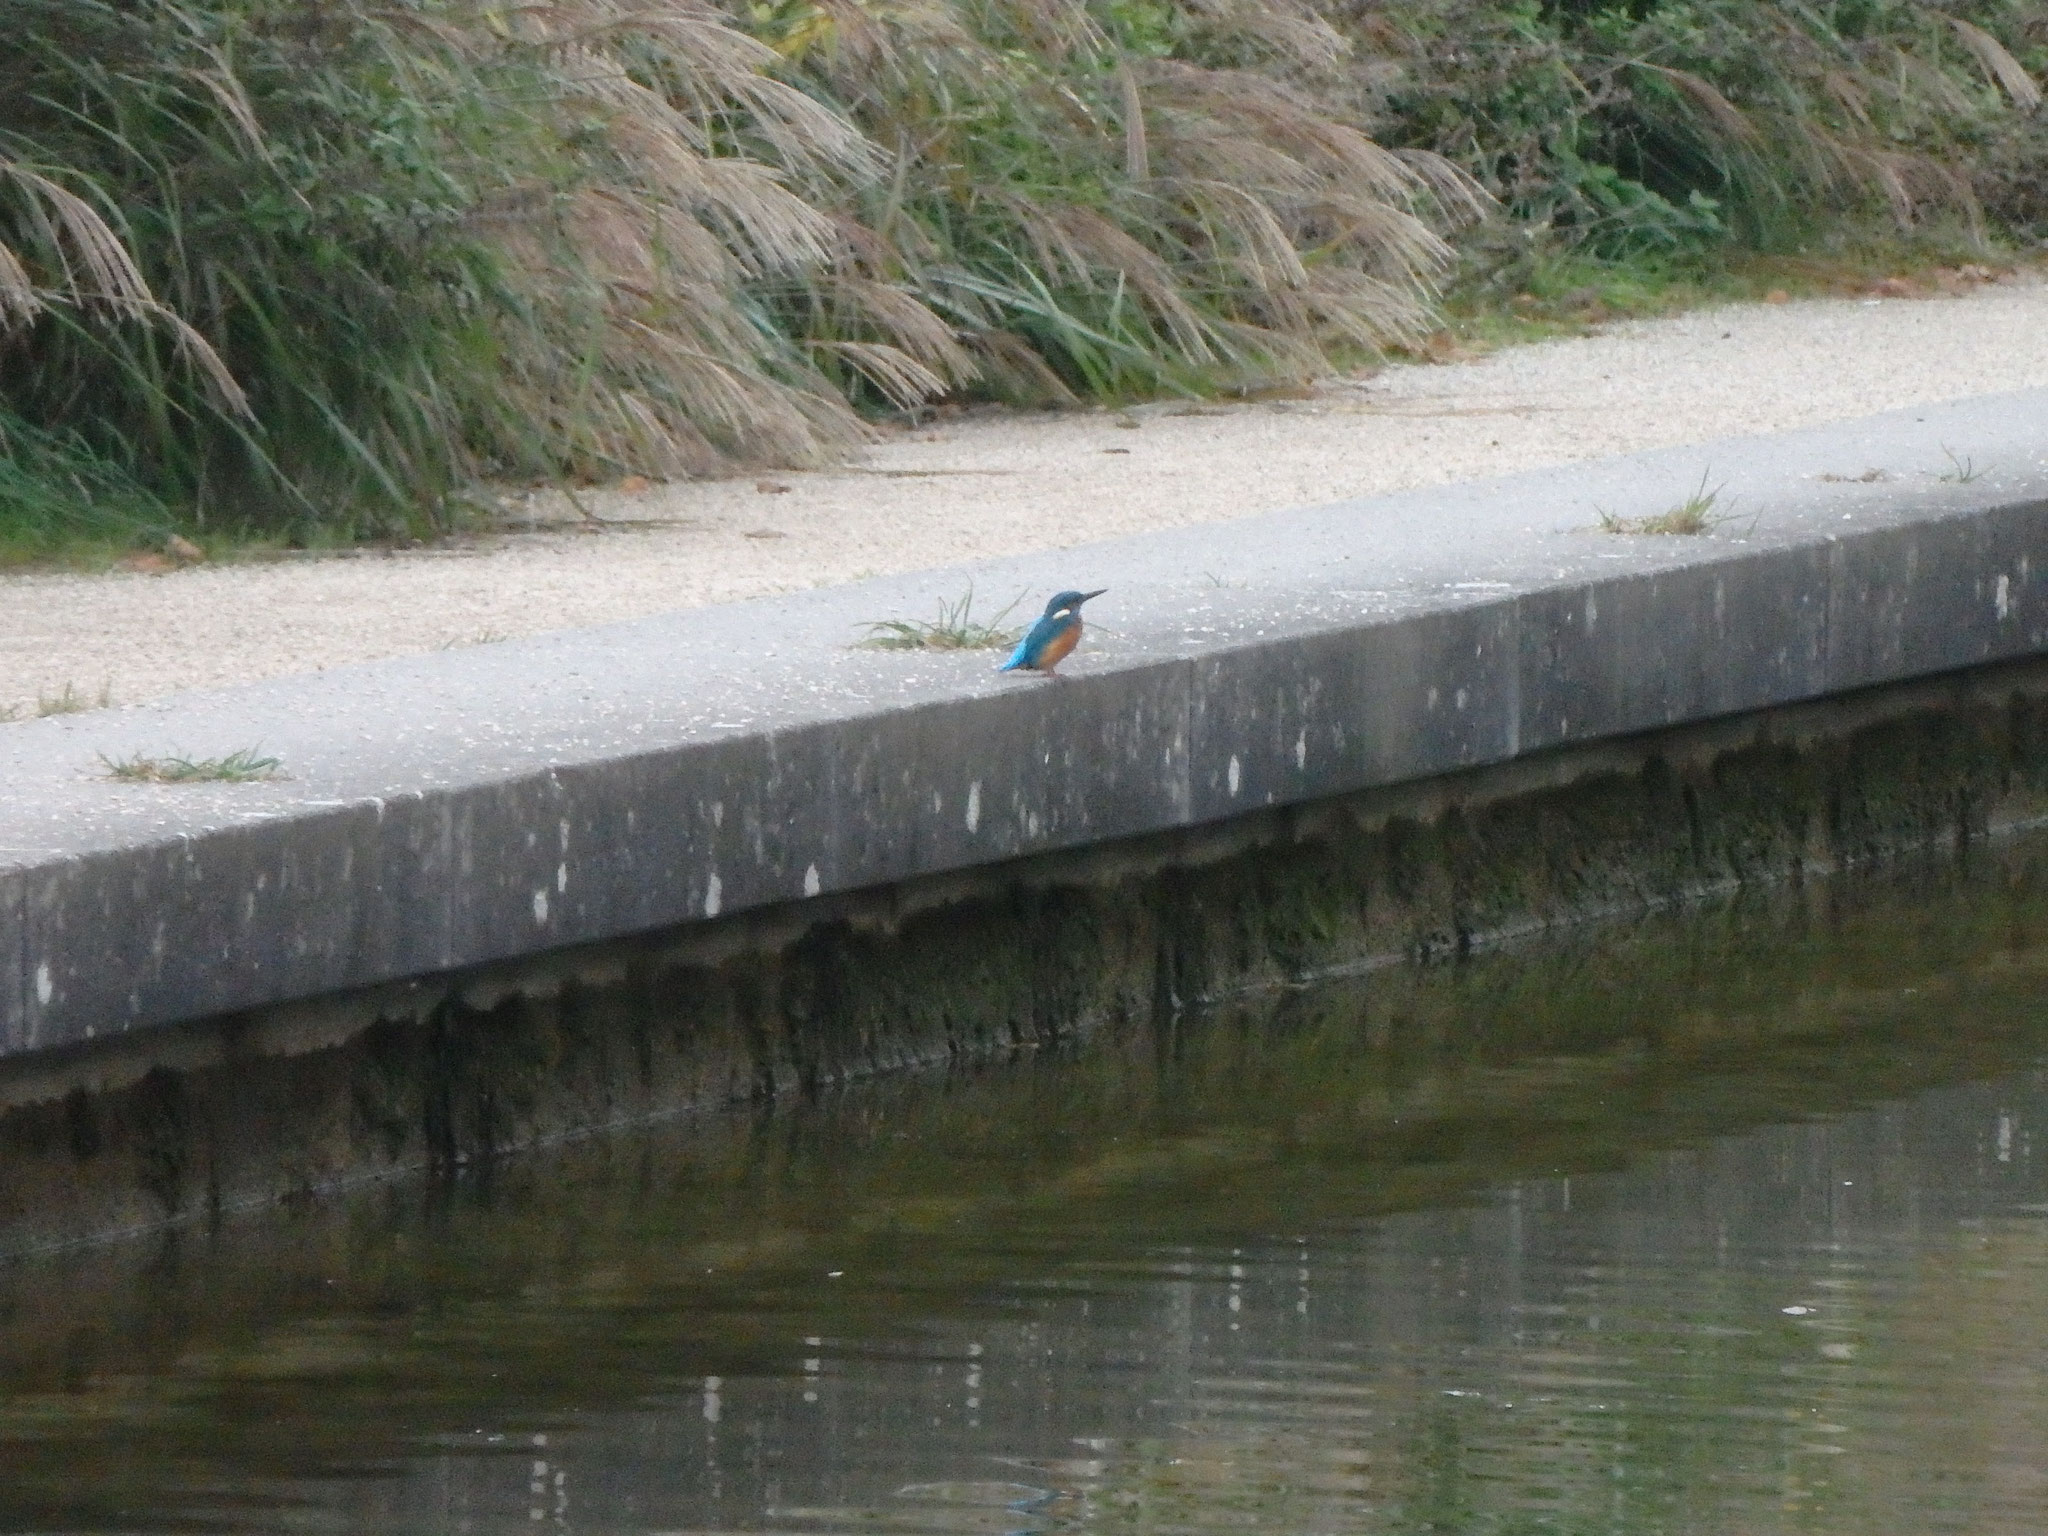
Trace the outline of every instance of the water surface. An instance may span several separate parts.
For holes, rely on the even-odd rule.
[[[2048,844],[1950,869],[1893,872],[1595,931],[1450,967],[1383,972],[1101,1034],[1059,1053],[897,1080],[505,1160],[452,1186],[377,1188],[348,1202],[15,1265],[0,1275],[0,1529],[39,1531],[1685,1533],[2039,1532],[2048,1516],[2048,1158]]]

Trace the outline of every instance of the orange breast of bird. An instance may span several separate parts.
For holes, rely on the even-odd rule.
[[[1077,619],[1048,641],[1035,664],[1037,670],[1049,673],[1075,649],[1081,637],[1082,623]]]

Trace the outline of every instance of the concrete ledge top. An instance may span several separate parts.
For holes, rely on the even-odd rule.
[[[1796,433],[1723,442],[1071,548],[1052,553],[359,666],[100,712],[0,726],[0,1054],[459,967],[773,903],[1121,836],[1503,760],[1532,751],[2048,650],[2048,390],[1930,406]],[[1023,592],[1022,617],[1060,587],[1109,587],[1061,680],[995,675],[996,655],[858,649],[865,620],[929,617],[973,582],[982,614]],[[250,746],[280,757],[287,778],[243,785],[149,786],[109,781],[100,761],[137,754],[215,756]],[[1727,519],[1700,537],[1620,536],[1599,531],[1600,512],[1635,518],[1675,507],[1704,481]]]

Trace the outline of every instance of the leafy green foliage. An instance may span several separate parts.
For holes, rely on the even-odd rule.
[[[1938,9],[1901,0],[1822,0],[1791,6],[1752,0],[1634,0],[1630,3],[1437,0],[1381,6],[1360,1],[1347,14],[1376,28],[1402,69],[1385,97],[1391,141],[1427,145],[1453,156],[1501,198],[1515,221],[1603,259],[1731,246],[1787,250],[1808,241],[1825,222],[1876,212],[1903,230],[1946,219],[1976,233],[1986,204],[1996,217],[2023,224],[2037,221],[2048,143],[2040,129],[2038,77],[2048,65],[2048,17],[2024,0],[1988,0]]]

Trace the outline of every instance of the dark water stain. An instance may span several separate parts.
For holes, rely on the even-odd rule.
[[[1971,862],[1854,876],[1448,964],[1375,972],[955,1073],[918,1075],[503,1161],[470,1175],[11,1266],[0,1279],[0,1526],[8,1530],[1214,1532],[2036,1532],[2048,1516],[2048,929],[2048,843]]]

